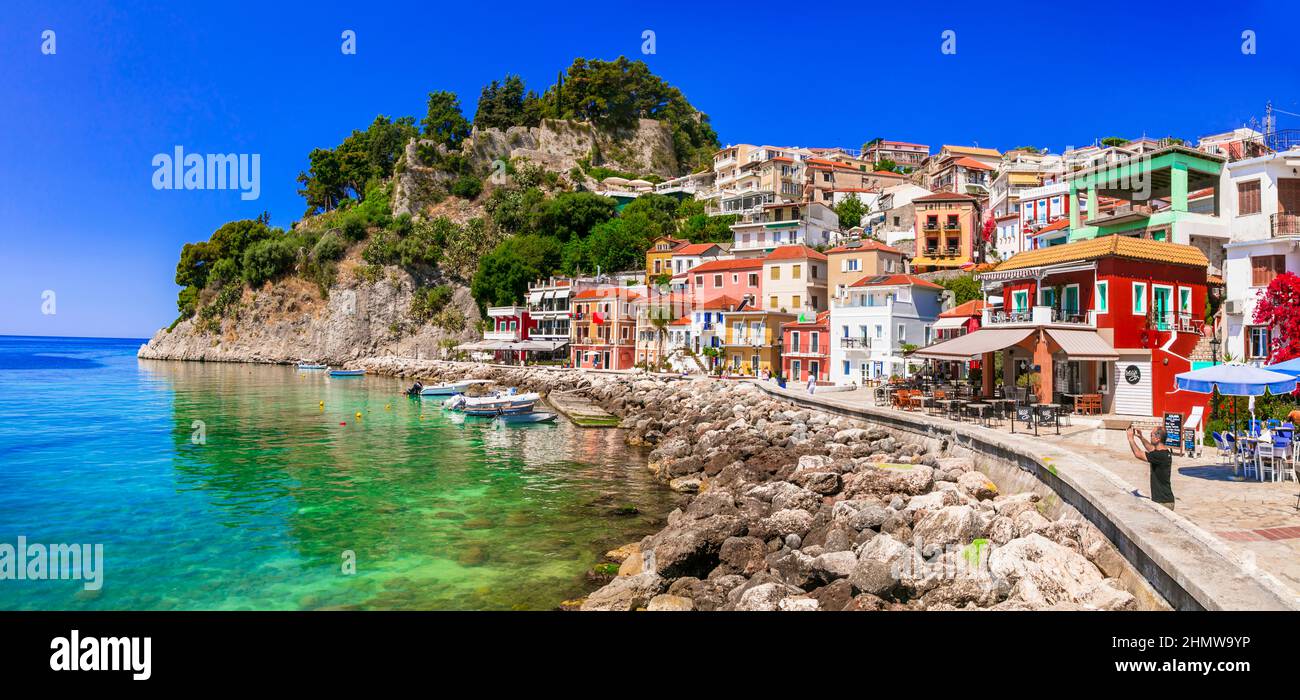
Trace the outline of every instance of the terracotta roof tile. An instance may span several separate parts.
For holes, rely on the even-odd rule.
[[[886,286],[896,286],[911,285],[936,289],[942,289],[941,285],[936,284],[915,275],[907,274],[895,274],[893,275],[868,275],[849,286],[853,287]]]
[[[778,247],[761,260],[766,261],[793,259],[809,259],[822,261],[826,261],[826,255],[807,246],[803,245],[789,245]]]
[[[939,314],[939,318],[965,318],[981,315],[983,310],[986,306],[986,302],[982,300],[972,300],[959,305],[954,308]]]
[[[857,242],[860,245],[845,244],[830,249],[826,251],[827,255],[869,251],[877,251],[900,254],[902,251],[874,239],[864,239]]]
[[[1116,234],[1018,253],[996,267],[997,271],[1021,269],[1070,262],[1086,261],[1112,256],[1138,260],[1167,263],[1197,267],[1208,267],[1208,261],[1203,252],[1193,246],[1122,236]]]
[[[688,272],[694,273],[720,272],[725,271],[747,269],[757,269],[762,267],[763,258],[753,257],[755,258],[748,258],[725,260],[714,260],[703,263],[690,269]]]

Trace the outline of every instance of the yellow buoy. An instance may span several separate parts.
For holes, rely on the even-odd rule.
[[[358,410],[355,414],[355,417],[359,419],[360,418],[362,417],[362,413],[359,411]]]

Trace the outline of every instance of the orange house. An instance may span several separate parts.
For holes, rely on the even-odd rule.
[[[970,195],[948,192],[941,192],[913,199],[912,204],[915,211],[916,254],[913,260],[913,269],[920,272],[959,268],[982,261],[982,241],[979,229],[981,221],[981,207],[978,199]]]

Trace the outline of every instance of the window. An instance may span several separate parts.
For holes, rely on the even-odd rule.
[[[1190,314],[1192,311],[1192,288],[1180,287],[1178,290],[1178,309],[1180,314]]]
[[[701,275],[697,275],[695,278],[695,282],[696,286],[700,287],[704,286],[704,277]]]
[[[792,309],[799,309],[801,306],[801,297],[798,295],[793,295],[791,305]]]
[[[811,338],[811,344],[810,351],[814,353],[819,352],[819,333],[814,332],[810,334]]]
[[[1265,358],[1269,355],[1270,339],[1270,329],[1265,326],[1250,326],[1248,329],[1248,351],[1251,359],[1258,359]]]
[[[713,285],[716,288],[721,288],[723,285],[723,274],[714,274]]]
[[[747,282],[749,287],[757,287],[759,283],[759,277],[758,273],[749,273]]]
[[[850,337],[850,333],[849,326],[845,325],[842,328],[842,337],[846,338]]]
[[[899,324],[897,328],[898,331],[897,336],[897,342],[901,344],[902,343],[906,342],[906,328],[904,324]]]
[[[1108,312],[1108,281],[1098,281],[1096,284],[1096,292],[1095,307],[1098,313],[1104,314]]]
[[[1257,214],[1261,212],[1261,189],[1259,180],[1253,180],[1251,181],[1238,183],[1237,187],[1238,209],[1238,215],[1246,215]]]
[[[1267,256],[1251,256],[1252,274],[1252,286],[1259,287],[1266,287],[1278,275],[1285,271],[1285,255],[1269,255]]]
[[[792,331],[791,334],[790,352],[800,352],[800,333],[797,331]]]
[[[792,272],[791,279],[797,280],[801,278],[801,265],[797,264],[792,266]]]
[[[843,373],[846,377],[851,374],[851,365],[850,361],[846,360],[842,362]]]
[[[770,298],[770,303],[769,308],[773,310],[779,308],[779,297],[773,294]]]
[[[1132,313],[1135,315],[1145,315],[1147,310],[1147,284],[1134,282],[1132,285]]]
[[[1012,294],[1013,306],[1013,311],[1022,313],[1028,310],[1029,291],[1023,289],[1021,290],[1014,290]]]
[[[770,269],[770,280],[780,280],[780,268],[774,265]]]
[[[738,282],[739,278],[737,273],[733,273],[732,276],[732,283],[734,284],[738,284]]]
[[[845,271],[852,272],[861,270],[861,260],[859,259],[853,258],[845,260]]]

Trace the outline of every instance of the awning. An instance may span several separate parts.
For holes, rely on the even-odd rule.
[[[510,349],[514,350],[529,351],[553,351],[568,343],[561,341],[551,341],[527,340],[511,344]]]
[[[540,303],[544,297],[546,293],[541,291],[535,291],[530,293],[529,298],[530,303],[535,305]]]
[[[960,317],[939,318],[933,325],[932,328],[937,330],[948,329],[958,329],[963,327],[969,319]]]
[[[554,298],[558,299],[567,298],[571,295],[571,288],[564,288],[554,292]]]
[[[1045,331],[1060,347],[1070,360],[1115,360],[1119,357],[1115,349],[1100,336],[1096,331],[1084,330],[1049,328]]]
[[[913,357],[951,361],[956,360],[977,359],[985,353],[998,351],[1017,344],[1035,332],[1035,328],[1010,328],[1006,329],[981,329],[960,337],[931,345],[912,352]]]

